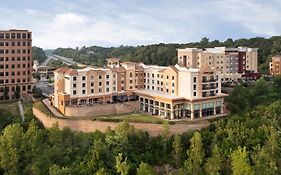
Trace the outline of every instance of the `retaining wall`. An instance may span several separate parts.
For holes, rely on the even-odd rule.
[[[75,107],[69,106],[65,107],[65,116],[74,117],[88,117],[93,116],[108,115],[112,115],[126,113],[136,112],[137,110],[138,102],[136,101],[132,102],[121,103],[109,104],[97,104],[90,106],[81,106]]]

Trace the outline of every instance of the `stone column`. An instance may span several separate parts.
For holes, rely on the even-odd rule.
[[[200,118],[204,117],[202,115],[202,104],[200,104],[200,115],[199,113]]]
[[[192,102],[191,107],[191,120],[195,119],[194,118],[194,104]]]

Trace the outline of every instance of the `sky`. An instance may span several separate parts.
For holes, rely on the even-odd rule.
[[[235,39],[256,37],[258,36],[267,38],[272,36],[281,34],[281,0],[12,0],[0,0],[0,30],[15,29],[27,29],[32,31],[33,45],[47,49],[54,49],[60,47],[73,47],[92,46],[94,45],[106,47],[125,45],[130,45],[135,46],[162,43],[185,43],[199,41],[204,37],[214,40],[216,39],[222,41],[231,38]]]

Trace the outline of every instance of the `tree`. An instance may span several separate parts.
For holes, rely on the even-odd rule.
[[[140,164],[138,169],[137,170],[137,175],[156,175],[156,173],[154,169],[148,164],[143,162],[140,163],[142,164]]]
[[[5,100],[9,100],[9,88],[5,86],[4,89],[4,94],[3,95]]]
[[[190,174],[198,174],[198,175],[203,173],[202,168],[202,166],[204,158],[205,153],[204,152],[202,140],[200,132],[196,131],[193,135],[193,136],[190,140],[190,147],[188,151],[188,159],[185,163],[185,167],[189,175]]]
[[[220,171],[222,167],[222,156],[217,145],[215,145],[212,150],[212,155],[207,161],[204,167],[205,171],[206,174],[211,175],[216,175],[221,174]]]
[[[254,172],[249,162],[248,155],[247,150],[246,152],[246,147],[240,148],[242,147],[238,147],[238,149],[231,154],[231,163],[233,174],[234,175],[240,175],[245,174],[250,175],[254,175]]]
[[[21,143],[23,132],[21,126],[17,123],[18,124],[13,124],[8,126],[4,129],[3,133],[0,138],[0,165],[3,170],[8,174],[20,174],[21,169],[22,169],[20,160],[22,156],[21,151]]]
[[[120,173],[122,175],[127,175],[129,171],[129,166],[127,160],[127,158],[125,158],[124,162],[123,160],[122,153],[120,153],[116,156],[115,157],[116,164],[115,167],[117,169],[117,173]]]
[[[18,99],[20,98],[20,86],[16,86],[16,88],[14,94],[15,98]]]
[[[175,161],[176,167],[179,167],[181,163],[182,146],[181,142],[181,138],[179,134],[176,134],[174,137],[173,143],[172,147],[173,145],[173,154]]]
[[[47,60],[47,55],[46,57],[45,53],[42,48],[34,46],[32,48],[32,59],[35,60],[39,60],[40,63],[44,61],[46,58]]]

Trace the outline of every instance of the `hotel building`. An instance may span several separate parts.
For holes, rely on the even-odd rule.
[[[269,67],[270,69],[269,73],[273,76],[277,75],[281,73],[281,56],[279,55],[275,55],[277,56],[272,57],[272,61],[269,63]]]
[[[216,47],[214,48],[210,48],[200,49],[194,48],[178,49],[178,64],[185,67],[190,68],[199,68],[203,67],[207,65],[211,67],[216,68],[221,70],[221,77],[223,82],[233,81],[237,81],[237,80],[242,78],[255,79],[259,78],[260,76],[258,72],[258,49],[256,48],[239,47],[237,48]]]
[[[32,85],[32,42],[31,33],[27,30],[15,30],[13,29],[8,31],[0,31],[0,100],[10,100],[16,98],[16,91],[19,92],[19,98],[25,98],[28,96],[28,92],[31,91]]]
[[[221,93],[221,72],[214,68],[207,66],[199,68],[201,69],[183,67],[178,65],[166,67],[162,66],[146,65],[142,63],[125,62],[120,63],[118,58],[112,58],[107,60],[107,68],[86,68],[77,70],[66,68],[59,68],[54,73],[54,95],[52,99],[52,104],[60,111],[64,114],[66,107],[86,105],[90,107],[95,107],[95,103],[107,103],[123,100],[138,100],[139,110],[168,119],[184,118],[184,117],[192,119],[209,116],[221,115],[225,114],[224,101],[225,94]]]

